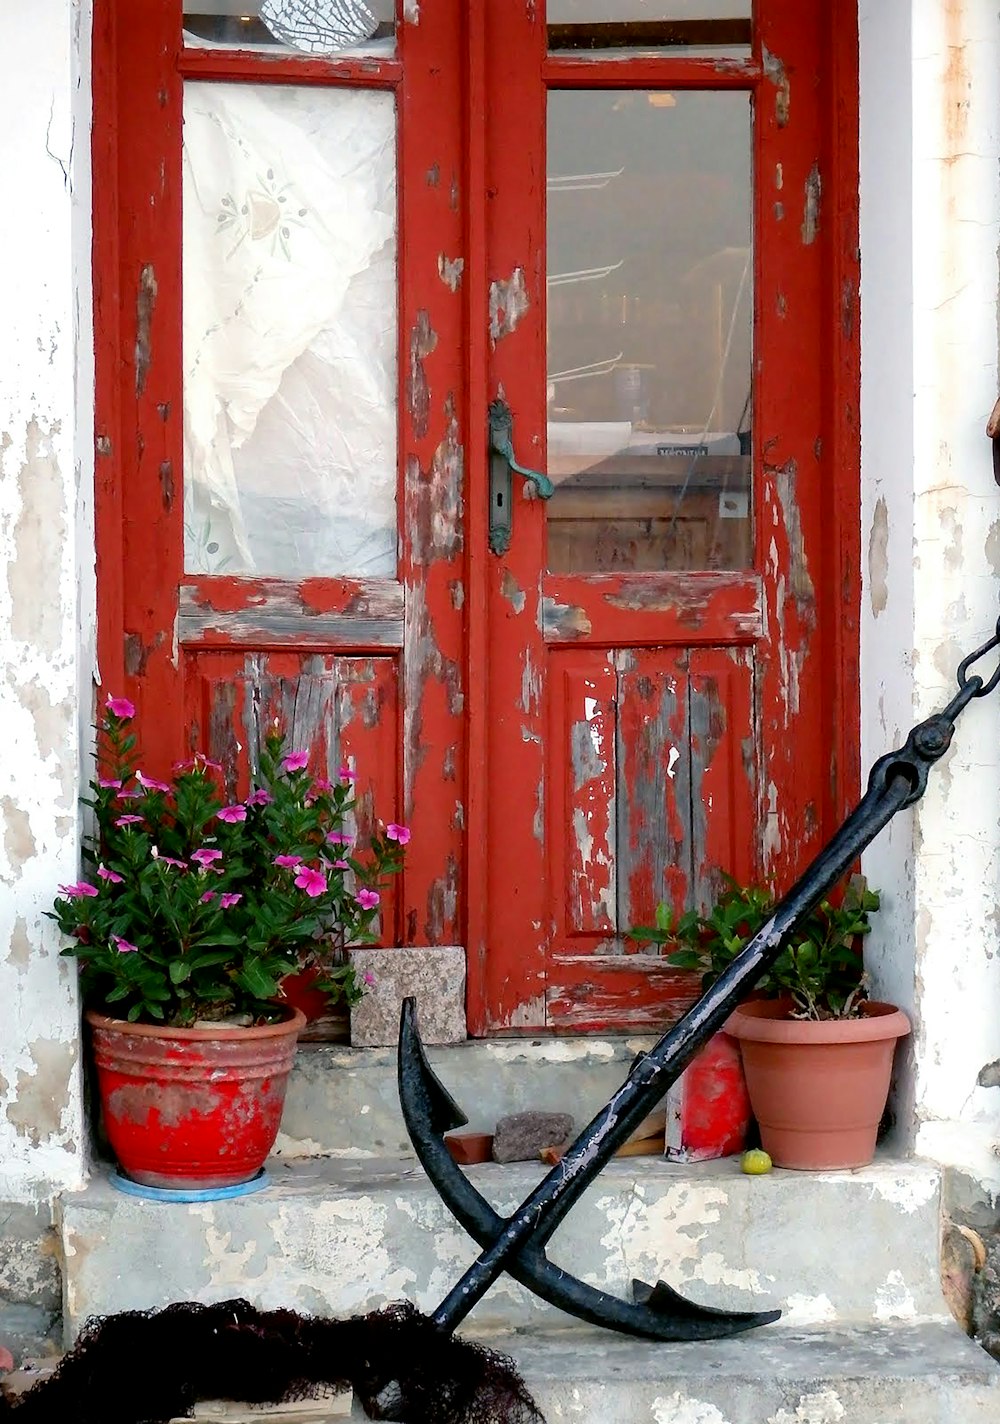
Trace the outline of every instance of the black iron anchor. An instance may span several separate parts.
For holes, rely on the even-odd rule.
[[[948,750],[957,717],[972,699],[992,692],[1000,682],[1000,666],[987,681],[968,671],[975,662],[1000,645],[1000,619],[993,636],[958,666],[958,692],[943,710],[914,727],[903,746],[875,762],[863,798],[777,906],[769,920],[681,1020],[635,1061],[624,1083],[584,1129],[560,1161],[507,1219],[501,1218],[451,1158],[442,1135],[468,1120],[431,1068],[420,1040],[412,998],[402,1008],[398,1063],[400,1101],[410,1138],[424,1169],[457,1219],[484,1249],[430,1318],[442,1333],[450,1334],[502,1272],[507,1272],[545,1300],[587,1322],[656,1340],[696,1340],[722,1337],[775,1321],[780,1311],[733,1312],[714,1309],[688,1301],[666,1283],[633,1282],[633,1301],[622,1300],[586,1284],[548,1260],[544,1249],[556,1228],[588,1185],[781,952],[800,921],[853,865],[860,853],[898,811],[915,803],[925,792],[929,768]],[[389,1385],[370,1406],[387,1411],[374,1416],[392,1420],[394,1391]]]

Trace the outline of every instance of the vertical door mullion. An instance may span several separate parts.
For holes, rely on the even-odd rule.
[[[460,943],[462,864],[464,842],[465,696],[462,590],[465,579],[463,505],[466,394],[463,365],[464,305],[461,278],[464,239],[461,140],[461,7],[456,0],[439,0],[401,18],[399,40],[403,74],[399,116],[400,232],[398,281],[400,309],[400,578],[404,587],[404,645],[402,659],[402,805],[412,832],[406,867],[404,943]]]

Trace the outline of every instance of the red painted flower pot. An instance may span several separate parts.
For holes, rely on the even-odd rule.
[[[87,1011],[107,1137],[124,1173],[141,1184],[161,1188],[212,1189],[247,1182],[261,1169],[277,1135],[297,1038],[306,1021],[300,1010],[289,1009],[286,1020],[258,1027],[169,1028],[129,1023]]]
[[[750,1100],[760,1128],[762,1144],[777,1166],[805,1170],[849,1169],[867,1165],[874,1156],[878,1125],[887,1100],[896,1041],[910,1033],[909,1018],[891,1004],[866,1002],[862,1018],[821,1021],[788,1019],[786,1006],[777,1001],[757,1001],[744,1005],[730,1016],[725,1028],[740,1041]]]
[[[667,1160],[689,1162],[715,1159],[741,1152],[745,1147],[752,1114],[738,1045],[728,1034],[720,1032],[713,1035],[667,1092],[666,1101],[665,1154]]]

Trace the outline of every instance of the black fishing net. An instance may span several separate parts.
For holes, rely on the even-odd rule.
[[[443,1333],[410,1304],[396,1304],[363,1317],[335,1320],[304,1316],[288,1310],[260,1311],[241,1299],[215,1305],[177,1304],[155,1312],[129,1312],[88,1320],[74,1348],[63,1358],[54,1374],[15,1401],[0,1399],[1,1424],[157,1424],[189,1413],[198,1400],[218,1399],[265,1405],[353,1389],[372,1419],[391,1419],[407,1424],[545,1424],[512,1361],[484,1346]]]

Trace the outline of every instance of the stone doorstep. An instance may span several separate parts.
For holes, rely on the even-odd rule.
[[[652,1344],[596,1331],[533,1334],[487,1341],[512,1355],[548,1424],[793,1424],[995,1424],[1000,1417],[1000,1367],[951,1323],[790,1332],[769,1327],[713,1343]],[[367,1417],[356,1402],[350,1418],[360,1422]]]
[[[660,1275],[695,1301],[724,1308],[783,1308],[782,1331],[807,1325],[906,1324],[948,1318],[939,1281],[939,1174],[929,1164],[882,1159],[858,1172],[741,1174],[736,1159],[681,1167],[651,1157],[612,1161],[564,1221],[551,1242],[551,1258],[593,1284],[627,1297],[633,1276],[652,1282]],[[66,1337],[72,1339],[87,1315],[161,1306],[180,1299],[214,1301],[241,1294],[261,1306],[337,1316],[365,1312],[404,1297],[426,1311],[436,1306],[476,1255],[474,1244],[456,1223],[417,1164],[405,1161],[319,1161],[292,1163],[271,1159],[271,1186],[246,1198],[187,1206],[155,1203],[117,1193],[103,1175],[59,1203],[59,1226],[65,1263],[64,1302]],[[505,1276],[480,1301],[469,1321],[478,1329],[551,1329],[570,1320]],[[470,1167],[469,1175],[502,1214],[510,1213],[545,1170],[531,1163]]]
[[[477,1338],[514,1358],[548,1424],[732,1424],[995,1424],[1000,1415],[1000,1367],[951,1323],[777,1332],[771,1327],[716,1343],[650,1344],[591,1329],[483,1335]],[[346,1419],[363,1422],[368,1417],[349,1393],[270,1406],[254,1406],[232,1401],[201,1401],[188,1418],[172,1420],[173,1424],[313,1424]]]

